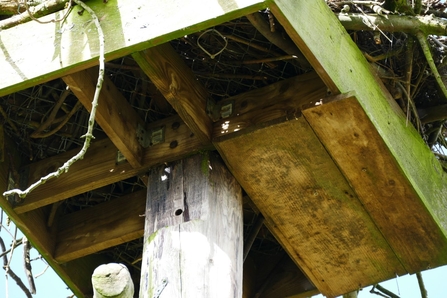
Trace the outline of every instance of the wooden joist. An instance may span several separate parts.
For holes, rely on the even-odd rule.
[[[266,7],[265,0],[235,0],[231,1],[209,0],[168,0],[164,1],[152,0],[137,0],[130,2],[126,0],[111,0],[106,3],[102,0],[92,0],[87,3],[95,12],[101,22],[101,26],[105,36],[105,51],[107,60],[118,58],[168,41],[188,34],[196,32],[251,13]],[[43,25],[30,22],[2,31],[0,39],[0,96],[8,94],[97,65],[99,52],[98,36],[91,18],[87,12],[78,15],[79,8],[75,7],[63,23],[56,22]],[[64,12],[58,12],[42,18],[44,20],[60,19]]]
[[[144,150],[144,164],[140,167],[133,168],[128,162],[117,162],[117,149],[109,139],[93,142],[83,159],[73,164],[68,172],[55,179],[49,181],[37,188],[26,197],[23,202],[14,208],[15,212],[22,213],[42,207],[97,188],[135,176],[145,171],[152,166],[166,162],[172,161],[197,151],[210,148],[202,144],[177,115],[169,118],[155,122],[148,126],[148,130],[164,128],[164,142],[152,146]],[[78,151],[77,149],[29,165],[25,170],[28,174],[28,184],[32,183],[44,175],[55,170]]]
[[[219,141],[235,135],[233,134],[243,134],[266,126],[272,124],[295,118],[300,117],[302,108],[311,105],[318,103],[320,99],[327,95],[327,88],[315,72],[311,72],[278,82],[262,88],[257,89],[238,95],[229,98],[221,102],[217,109],[219,110],[225,106],[232,110],[230,117],[220,119],[213,124],[213,141]]]
[[[65,262],[98,252],[105,249],[143,237],[144,233],[144,218],[146,203],[146,190],[141,190],[99,205],[70,214],[61,218],[58,224],[58,230],[56,240],[56,246],[54,254],[54,259],[59,262]]]
[[[143,146],[138,142],[137,133],[138,128],[145,129],[145,123],[120,92],[109,78],[105,75],[101,92],[99,96],[99,102],[96,113],[95,119],[116,147],[125,157],[132,167],[141,167],[143,164]],[[75,95],[88,111],[91,111],[93,99],[96,87],[98,74],[98,69],[95,67],[66,76],[62,78]]]
[[[209,143],[211,138],[212,121],[207,114],[207,102],[209,98],[208,92],[203,85],[199,82],[190,69],[181,58],[168,43],[135,53],[132,56],[144,72],[151,80],[177,112],[183,120],[198,137],[205,143]]]

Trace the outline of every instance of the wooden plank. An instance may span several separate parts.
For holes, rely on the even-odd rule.
[[[216,143],[215,144],[235,177],[265,217],[267,226],[292,258],[317,288],[326,296],[333,297],[369,284],[394,277],[396,273],[401,274],[405,271],[397,258],[359,201],[356,195],[303,117],[274,125]]]
[[[199,138],[205,143],[209,143],[211,138],[212,121],[207,114],[207,102],[210,96],[205,88],[197,79],[191,70],[169,44],[164,44],[143,51],[134,53],[132,56],[146,75],[147,75],[181,117],[182,119]]]
[[[327,88],[315,72],[301,75],[285,80],[229,98],[220,103],[220,106],[227,106],[231,105],[232,114],[227,118],[221,119],[215,122],[213,128],[213,141],[217,141],[249,132],[265,126],[301,116],[301,110],[305,107],[311,106],[319,103],[321,99],[327,95]]]
[[[406,124],[406,117],[380,81],[370,70],[369,65],[349,35],[332,12],[323,1],[305,0],[301,1],[285,0],[275,0],[271,6],[272,11],[276,17],[330,89],[334,92],[346,93],[354,90],[359,103],[391,154],[401,172],[405,176],[412,188],[407,191],[416,193],[420,202],[432,216],[434,221],[441,227],[442,239],[439,239],[442,248],[447,242],[447,206],[447,191],[446,174],[430,150],[413,127]],[[405,268],[410,272],[422,265],[413,263],[414,267]],[[439,264],[443,259],[432,261]]]
[[[239,185],[217,156],[212,155],[197,155],[169,165],[170,170],[166,172],[166,166],[159,167],[150,172],[147,205],[143,257],[141,275],[140,298],[158,296],[157,289],[163,288],[162,296],[171,297],[242,297],[243,235],[242,200],[242,192]],[[179,199],[183,204],[183,209],[175,209],[165,208],[166,202],[171,202],[171,206],[176,206]],[[157,227],[159,221],[167,223]]]
[[[145,129],[145,123],[139,116],[109,78],[104,76],[103,86],[100,95],[95,119],[116,147],[126,158],[132,167],[142,167],[143,148],[138,141],[137,132],[138,126]],[[88,111],[91,111],[93,99],[96,87],[98,74],[98,69],[95,67],[66,76],[62,78],[75,95]]]
[[[135,0],[130,3],[126,0],[110,0],[105,4],[103,0],[91,0],[88,4],[95,12],[101,21],[101,26],[104,32],[106,59],[111,60],[148,48],[191,33],[199,31],[254,12],[265,7],[266,3],[262,0],[234,0],[230,1],[212,0],[166,0],[161,2],[157,0]],[[99,46],[97,33],[88,13],[78,14],[79,8],[74,8],[65,21],[43,25],[31,22],[1,31],[0,44],[0,97],[8,94],[72,73],[98,65]],[[44,20],[59,19],[64,12],[58,12],[40,19]],[[37,60],[35,53],[40,53]]]
[[[420,199],[410,183],[404,175],[374,126],[371,122],[355,96],[347,96],[346,98],[303,111],[306,118],[345,176],[372,218],[409,273],[413,273],[447,264],[447,243],[441,226],[434,220],[432,215]]]
[[[98,252],[105,249],[127,242],[143,237],[144,233],[144,217],[146,201],[146,190],[142,190],[130,194],[96,206],[67,215],[59,220],[58,227],[56,246],[54,254],[54,259],[59,262],[65,262]]]
[[[164,142],[147,148],[144,152],[144,163],[142,167],[134,168],[127,162],[121,163],[116,163],[117,150],[110,140],[94,141],[83,159],[73,164],[69,172],[62,175],[57,179],[53,179],[35,189],[22,203],[14,208],[15,212],[22,213],[69,198],[76,195],[143,173],[152,166],[179,159],[192,153],[209,147],[202,145],[200,140],[194,135],[177,115],[169,118],[155,122],[149,125],[149,129],[164,127],[165,131]],[[29,185],[50,171],[54,170],[79,151],[76,149],[71,151],[31,164],[24,170],[28,172],[28,179]]]

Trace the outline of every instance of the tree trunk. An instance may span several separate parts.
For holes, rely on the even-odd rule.
[[[242,297],[243,232],[241,187],[216,156],[199,155],[152,170],[149,176],[142,270],[140,292],[140,297],[204,297]]]

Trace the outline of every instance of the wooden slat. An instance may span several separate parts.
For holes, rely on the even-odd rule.
[[[137,134],[138,125],[144,129],[146,124],[139,116],[109,78],[105,76],[100,95],[95,119],[117,148],[126,158],[129,163],[134,167],[142,167],[143,148],[138,141]],[[93,99],[97,82],[98,72],[98,68],[92,68],[69,75],[62,78],[75,95],[88,111],[91,111]]]
[[[229,98],[223,101],[220,106],[232,105],[232,115],[227,118],[221,119],[215,122],[213,128],[213,141],[217,141],[252,131],[266,126],[269,122],[272,124],[301,116],[301,110],[305,107],[314,105],[319,103],[322,98],[326,96],[327,92],[327,88],[318,76],[314,73],[309,73],[285,80]]]
[[[144,218],[146,202],[146,190],[141,190],[99,205],[70,214],[61,218],[58,224],[57,241],[54,255],[54,259],[60,262],[65,262],[98,252],[105,249],[127,242],[143,237],[144,233]]]
[[[380,81],[370,70],[369,65],[349,35],[332,12],[323,1],[305,0],[300,1],[286,0],[276,0],[270,5],[273,13],[330,89],[336,92],[346,93],[350,91],[355,91],[358,102],[372,125],[368,128],[377,132],[391,157],[396,162],[396,166],[408,182],[406,191],[408,195],[415,193],[414,204],[420,204],[426,211],[420,211],[432,215],[434,221],[440,228],[438,241],[438,247],[445,247],[447,240],[446,194],[447,188],[445,173],[439,163],[414,128],[406,124],[406,117]],[[406,269],[410,272],[418,271],[425,262],[418,262],[417,257],[408,252],[405,256],[401,255],[405,260]],[[433,255],[432,264],[445,264],[445,257],[436,259]],[[390,210],[386,213],[393,217],[398,210]],[[421,224],[414,229],[423,229],[428,226]],[[393,248],[397,249],[398,243],[392,243]]]
[[[374,126],[368,118],[355,96],[349,96],[341,100],[322,105],[316,108],[305,110],[304,115],[322,142],[345,175],[363,204],[409,273],[413,273],[442,265],[447,264],[447,246],[442,229],[425,207],[409,182],[403,174]]]
[[[22,213],[63,200],[68,198],[142,173],[149,168],[158,164],[179,159],[192,153],[208,148],[195,136],[191,132],[178,116],[175,116],[150,124],[148,128],[165,127],[165,142],[150,147],[144,151],[144,163],[143,167],[133,168],[128,162],[116,163],[117,150],[110,140],[94,141],[88,150],[86,156],[81,160],[73,164],[68,172],[55,179],[51,180],[37,188],[25,198],[24,202],[14,208],[15,212]],[[28,180],[30,184],[61,165],[69,158],[78,152],[77,149],[31,164],[28,168]]]
[[[246,134],[215,143],[233,174],[264,216],[266,220],[266,224],[291,257],[321,292],[328,297],[333,297],[369,284],[394,277],[396,273],[400,274],[405,272],[399,261],[365,210],[352,189],[306,121],[301,117],[287,122],[274,125]]]
[[[111,0],[106,3],[102,0],[92,0],[87,3],[95,12],[101,21],[101,25],[105,36],[105,49],[107,61],[118,58],[168,41],[191,33],[199,31],[254,12],[265,7],[266,3],[262,0],[234,0],[230,1],[208,0],[135,0],[130,3],[126,0]],[[79,9],[75,7],[65,21],[41,25],[31,22],[1,31],[0,44],[0,96],[8,94],[72,73],[88,68],[98,64],[97,60],[99,49],[97,33],[88,13],[78,14]],[[58,12],[42,18],[42,20],[60,19],[64,12]],[[36,53],[39,53],[39,59],[36,59]]]
[[[178,113],[183,120],[198,137],[205,143],[210,142],[212,125],[212,121],[206,112],[207,102],[209,95],[206,89],[197,79],[191,70],[169,44],[165,44],[135,53],[132,56],[146,74]]]

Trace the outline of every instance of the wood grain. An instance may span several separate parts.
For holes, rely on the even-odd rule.
[[[413,273],[447,264],[447,242],[445,238],[445,233],[433,217],[431,213],[421,201],[408,180],[402,172],[383,140],[354,95],[347,98],[303,111],[304,115],[327,150],[350,183],[363,205],[403,264],[408,273]]]
[[[83,159],[73,164],[68,173],[62,174],[59,178],[51,180],[37,188],[19,205],[14,208],[15,212],[22,213],[60,201],[68,198],[139,174],[156,165],[179,159],[192,153],[207,148],[189,129],[177,115],[169,118],[152,123],[148,128],[165,127],[165,142],[147,148],[144,152],[144,163],[141,167],[133,168],[128,162],[116,164],[117,149],[109,139],[93,142]],[[39,178],[60,166],[69,158],[79,151],[74,150],[29,165],[28,169],[29,175],[28,183],[32,183]],[[176,146],[171,145],[174,141]]]
[[[441,247],[445,247],[447,240],[447,176],[436,158],[415,129],[407,124],[406,117],[379,79],[372,72],[368,63],[352,39],[326,4],[322,1],[305,0],[301,1],[285,0],[274,0],[271,6],[271,10],[326,84],[334,92],[346,93],[354,90],[357,98],[372,126],[370,128],[377,132],[400,171],[410,185],[409,194],[415,193],[426,214],[430,214],[439,227],[437,229]],[[444,257],[436,260],[434,255],[432,261],[436,264],[446,264]]]
[[[84,210],[69,214],[60,219],[58,227],[56,246],[54,254],[54,259],[59,262],[65,262],[98,252],[105,249],[127,242],[143,237],[144,233],[144,217],[146,201],[146,190],[142,190]]]
[[[138,141],[137,134],[137,127],[145,128],[145,123],[120,92],[109,78],[105,75],[100,95],[95,120],[101,127],[116,147],[126,158],[129,163],[134,167],[141,167],[143,162],[143,148]],[[66,76],[62,78],[86,109],[90,112],[92,107],[92,102],[96,88],[98,73],[98,69],[95,67]]]
[[[301,118],[274,125],[223,141],[215,144],[233,174],[264,216],[268,227],[291,257],[318,289],[326,296],[333,297],[379,281],[394,277],[396,272],[400,274],[405,272],[399,261],[365,210],[354,192],[305,119]]]
[[[220,106],[231,104],[233,112],[231,116],[227,118],[221,119],[215,122],[213,128],[213,141],[218,141],[246,133],[270,125],[296,118],[301,116],[302,109],[309,106],[313,106],[320,103],[327,94],[327,88],[318,76],[314,73],[310,73],[301,75],[235,96],[223,101]]]
[[[168,43],[134,53],[132,56],[143,71],[151,80],[177,112],[185,123],[190,127],[191,131],[195,134],[205,143],[209,143],[211,138],[212,121],[207,114],[207,101],[210,97],[206,89],[197,79],[191,70],[182,59]]]
[[[139,297],[153,297],[156,290],[165,279],[168,283],[161,294],[167,297],[242,297],[242,268],[243,238],[242,201],[241,188],[234,178],[217,158],[197,155],[173,164],[171,168],[175,169],[180,162],[182,171],[175,171],[167,180],[162,181],[159,175],[164,173],[164,167],[159,168],[159,172],[152,172],[150,180],[154,180],[163,186],[155,188],[161,191],[156,195],[151,192],[147,203],[146,222],[147,226],[153,226],[152,223],[161,217],[160,209],[152,209],[152,200],[165,199],[170,200],[167,190],[171,187],[169,181],[178,179],[173,177],[174,173],[180,175],[179,179],[183,180],[183,190],[187,206],[182,214],[177,217],[182,217],[180,225],[171,220],[169,225],[158,229],[154,234],[150,228],[145,230],[141,285]],[[165,216],[172,217],[172,213],[166,210]],[[188,221],[187,211],[191,217],[196,219]],[[176,187],[177,183],[173,183],[172,187]]]

